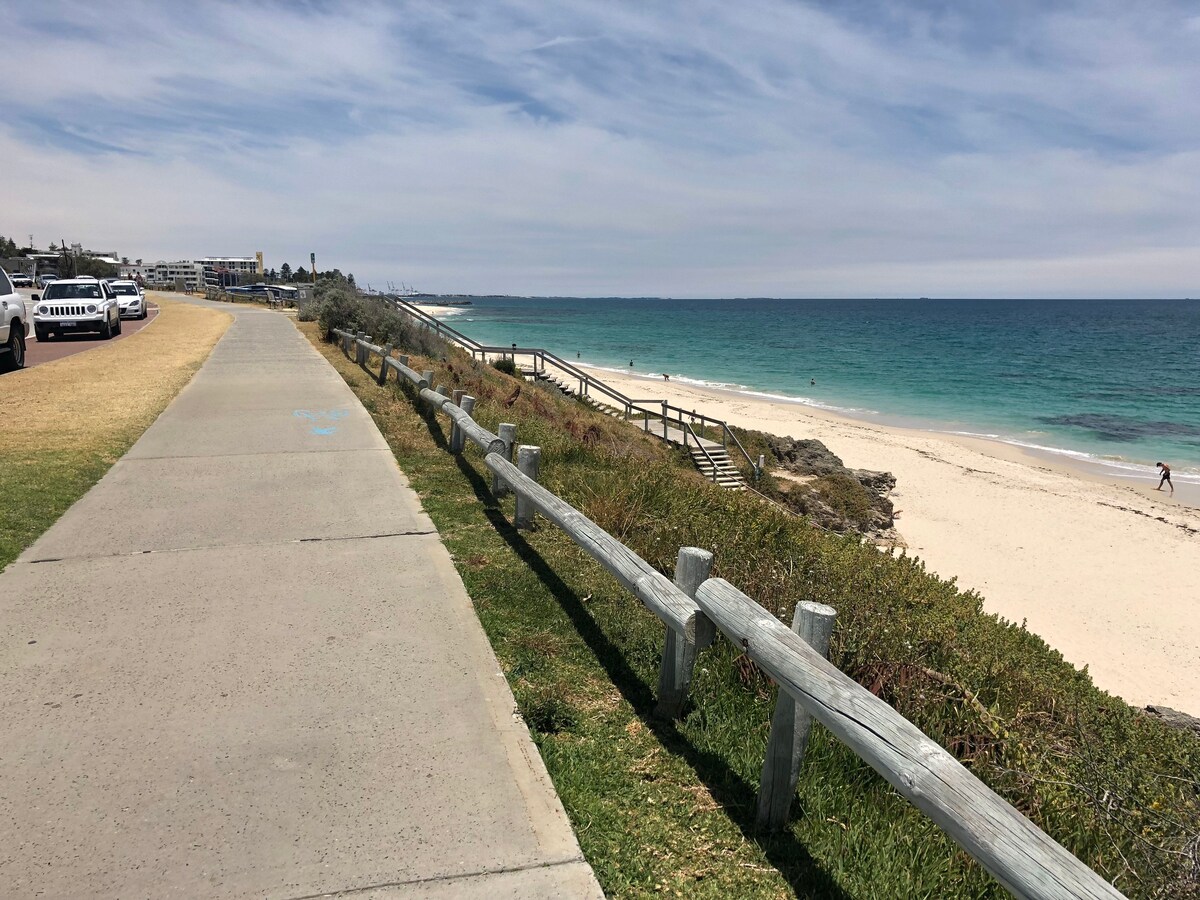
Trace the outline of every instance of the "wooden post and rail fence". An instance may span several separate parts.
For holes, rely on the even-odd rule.
[[[390,370],[422,401],[450,417],[453,427],[450,451],[460,455],[469,441],[481,450],[495,488],[516,494],[515,527],[529,528],[536,513],[555,524],[663,622],[666,627],[655,714],[678,718],[683,712],[697,657],[721,632],[780,687],[760,781],[756,822],[767,830],[786,825],[813,718],[824,726],[950,836],[1015,896],[1025,898],[1122,898],[1122,894],[1036,826],[899,713],[826,660],[836,613],[830,606],[800,603],[791,628],[727,581],[710,577],[713,554],[695,547],[681,547],[672,581],[565,501],[538,483],[540,448],[516,445],[516,426],[504,422],[495,435],[470,417],[475,398],[429,389],[433,372],[418,373],[409,367],[407,357],[392,358],[389,349],[370,344],[370,336],[337,330],[344,352],[369,370],[371,354],[380,356],[378,380],[385,384]]]

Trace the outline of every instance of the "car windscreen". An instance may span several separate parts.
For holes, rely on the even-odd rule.
[[[99,299],[101,295],[99,285],[93,284],[68,284],[57,282],[52,282],[45,288],[44,299],[49,300],[84,299]]]

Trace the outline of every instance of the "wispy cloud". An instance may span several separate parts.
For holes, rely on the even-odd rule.
[[[1004,4],[985,11],[954,4],[744,2],[641,4],[508,0],[500,3],[55,3],[0,6],[6,53],[0,152],[8,197],[0,232],[74,238],[147,258],[265,250],[270,265],[303,260],[309,251],[366,281],[406,280],[427,289],[543,293],[707,295],[1193,295],[1200,280],[1200,63],[1195,56],[1196,19],[1189,4]]]

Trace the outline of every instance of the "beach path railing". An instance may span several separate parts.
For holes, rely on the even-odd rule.
[[[589,372],[543,348],[525,347],[514,344],[507,346],[484,345],[443,322],[414,304],[400,298],[382,295],[381,299],[398,311],[408,315],[432,330],[436,335],[465,349],[475,358],[486,360],[489,355],[510,358],[515,362],[517,356],[530,357],[534,372],[547,373],[553,369],[578,386],[577,395],[611,402],[629,420],[640,414],[647,426],[651,419],[667,424],[679,423],[678,439],[672,440],[673,434],[665,431],[660,437],[674,443],[681,443],[685,417],[693,423],[698,422],[702,428],[712,428],[720,433],[722,447],[734,447],[755,475],[761,474],[757,464],[725,421],[673,405],[663,399],[643,400],[632,399]]]
[[[467,439],[484,453],[484,466],[518,498],[513,524],[529,528],[536,512],[555,524],[667,626],[659,682],[658,714],[679,717],[683,712],[698,653],[712,643],[718,630],[779,685],[758,800],[758,824],[769,829],[785,824],[806,746],[809,720],[814,718],[930,818],[1016,897],[1043,900],[1112,900],[1125,896],[1036,826],[898,712],[824,659],[835,611],[819,604],[802,604],[792,629],[724,579],[709,577],[713,555],[693,546],[680,548],[673,582],[578,510],[539,483],[540,448],[515,447],[518,464],[512,464],[516,426],[501,423],[502,438],[475,422],[469,413],[475,400],[459,391],[456,403],[448,389],[429,390],[432,372],[416,373],[405,357],[393,358],[391,348],[370,344],[370,336],[334,330],[346,354],[369,369],[372,354],[380,355],[380,381],[394,370],[419,400],[448,415],[460,440],[450,442],[451,453],[463,453]]]

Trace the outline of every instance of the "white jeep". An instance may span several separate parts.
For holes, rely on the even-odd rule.
[[[14,288],[6,272],[0,268],[0,371],[23,368],[25,364],[25,353],[26,341],[29,331],[29,315],[23,298]]]
[[[50,281],[42,295],[32,294],[34,331],[39,342],[68,333],[85,331],[98,333],[106,340],[122,332],[118,297],[107,283],[91,277],[80,277]]]

